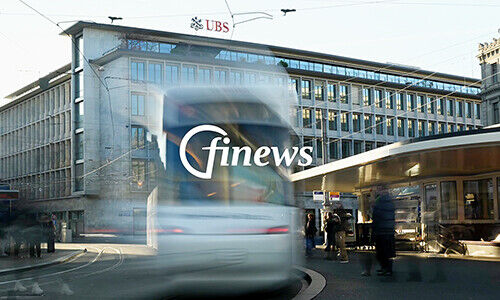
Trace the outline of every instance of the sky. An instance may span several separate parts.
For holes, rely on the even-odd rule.
[[[471,77],[480,78],[480,68],[476,57],[479,42],[488,42],[499,35],[500,22],[498,17],[500,12],[500,0],[332,0],[328,1],[310,0],[227,0],[232,13],[264,12],[272,15],[272,19],[261,19],[236,25],[232,33],[209,33],[190,29],[191,18],[195,17],[231,23],[231,17],[224,0],[18,0],[0,0],[0,105],[7,103],[5,96],[49,73],[70,61],[71,42],[67,36],[60,35],[61,29],[23,4],[23,1],[47,16],[50,20],[66,29],[78,19],[110,24],[109,16],[123,17],[114,24],[253,42],[288,47],[381,62],[387,62],[415,66],[423,69]],[[247,20],[249,15],[234,16],[236,22]],[[282,8],[297,10],[283,17]]]

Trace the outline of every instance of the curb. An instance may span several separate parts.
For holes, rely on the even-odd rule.
[[[298,273],[301,273],[309,285],[305,289],[303,288],[296,296],[291,299],[296,300],[307,300],[315,298],[324,288],[326,285],[326,280],[324,276],[317,272],[313,270],[298,266],[294,266]]]
[[[87,249],[81,249],[83,250],[74,251],[74,252],[62,257],[58,258],[54,260],[43,263],[32,265],[16,268],[12,268],[8,269],[0,270],[0,276],[9,274],[17,272],[21,272],[36,269],[64,263],[74,259],[75,258],[87,252]]]

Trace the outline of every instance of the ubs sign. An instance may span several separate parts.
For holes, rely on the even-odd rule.
[[[224,22],[216,20],[201,19],[197,17],[193,17],[191,20],[191,24],[190,27],[196,31],[201,30],[211,31],[216,32],[228,33],[229,31],[229,26],[228,22]]]

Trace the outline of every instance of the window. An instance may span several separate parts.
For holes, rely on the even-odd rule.
[[[184,65],[182,68],[182,75],[181,73],[182,82],[185,84],[194,84],[195,82],[195,73],[196,67],[194,66],[188,66]]]
[[[442,134],[446,132],[445,127],[446,129],[445,124],[446,123],[439,123],[439,133]]]
[[[450,133],[454,132],[455,130],[455,125],[453,124],[448,124],[447,128],[447,132]]]
[[[162,64],[158,63],[149,63],[148,70],[149,75],[148,79],[150,83],[151,82],[157,84],[161,84],[162,82]]]
[[[85,102],[81,101],[75,104],[75,128],[81,128],[83,127],[84,115],[84,103]]]
[[[84,159],[84,135],[82,131],[81,133],[75,134],[75,160],[80,160]]]
[[[497,83],[498,81],[498,74],[497,63],[492,63],[491,65],[491,69],[492,83]]]
[[[419,110],[419,112],[424,113],[426,112],[426,106],[425,97],[423,96],[417,96],[418,100]]]
[[[375,145],[374,147],[374,142],[370,142],[366,141],[365,144],[365,151],[369,151],[374,149]]]
[[[397,109],[400,110],[405,110],[405,105],[404,101],[403,94],[399,93],[396,93],[396,99]]]
[[[365,115],[364,117],[364,121],[365,133],[370,134],[373,132],[372,129],[372,115]]]
[[[141,127],[137,126],[132,126],[131,129],[131,148],[134,149],[143,149],[145,145],[146,136],[145,133],[145,129]]]
[[[496,124],[500,123],[500,102],[497,102],[493,104],[493,123]]]
[[[75,185],[74,187],[75,191],[83,191],[84,183],[84,164],[82,163],[78,164],[75,164]]]
[[[83,71],[81,71],[79,72],[74,74],[74,80],[75,88],[74,97],[77,98],[83,97],[84,79],[84,75]]]
[[[465,130],[465,125],[461,124],[458,124],[457,126],[457,130],[460,131],[460,132]]]
[[[339,92],[340,102],[344,104],[348,104],[348,89],[347,85],[340,85],[339,88]]]
[[[445,100],[442,98],[440,98],[437,103],[438,105],[438,114],[440,115],[444,115],[445,113]]]
[[[361,97],[362,97],[361,93],[362,91],[361,87],[356,85],[351,85],[350,89],[350,93],[351,99],[352,104],[356,105],[360,105]]]
[[[146,160],[132,159],[132,187],[131,185],[132,190],[140,191],[145,190],[146,190]]]
[[[352,155],[351,150],[351,140],[342,140],[342,158],[346,158]]]
[[[429,135],[433,135],[436,134],[436,123],[434,122],[429,122],[428,125],[428,131]]]
[[[311,81],[309,80],[303,80],[301,81],[302,93],[302,98],[305,99],[310,99],[311,97]]]
[[[479,103],[475,103],[475,117],[476,119],[480,119],[481,117],[480,105]]]
[[[387,122],[387,135],[393,136],[394,134],[394,118],[390,118],[390,120],[388,117]]]
[[[333,131],[337,131],[337,118],[338,120],[337,112],[333,111],[329,111],[328,114],[329,126],[329,130]]]
[[[303,116],[303,127],[306,128],[312,128],[311,111],[311,109],[309,108],[303,108],[302,114]]]
[[[398,132],[398,136],[400,137],[404,137],[405,135],[404,119],[398,119],[397,122]]]
[[[242,83],[243,77],[242,72],[236,71],[230,71],[229,83],[232,85],[239,85]],[[297,79],[293,79],[291,80],[295,80]]]
[[[382,90],[379,90],[375,89],[374,92],[374,102],[376,106],[376,107],[381,108],[383,107],[382,92]]]
[[[334,140],[335,139],[330,139],[329,142],[329,155],[330,159],[337,159],[339,158],[338,147],[338,141]]]
[[[352,115],[353,123],[353,132],[357,133],[361,131],[361,119],[360,114],[354,114]]]
[[[394,93],[391,91],[386,91],[385,93],[386,109],[394,109]]]
[[[141,62],[133,61],[131,63],[131,80],[134,81],[143,81],[145,80],[145,76],[146,66],[145,62]]]
[[[329,102],[336,102],[336,86],[332,84],[328,84],[327,87],[327,97]]]
[[[131,114],[135,116],[143,116],[145,112],[145,96],[141,94],[132,94],[131,97]]]
[[[411,94],[408,94],[406,95],[407,99],[407,108],[408,106],[409,110],[412,110],[412,112],[415,108],[416,107],[415,102],[415,96]]]
[[[363,105],[366,106],[371,106],[372,104],[372,102],[370,90],[371,89],[365,88],[362,89],[363,99]]]
[[[420,121],[419,119],[418,124],[419,137],[422,137],[426,135],[426,126],[425,121],[421,120]]]
[[[478,180],[463,181],[463,191],[464,199],[465,217],[467,219],[493,219],[494,214],[493,201],[493,180],[490,178],[486,179]]]
[[[174,85],[178,84],[179,80],[179,67],[176,65],[166,65],[166,81],[167,85]]]
[[[84,37],[80,36],[76,38],[75,39],[75,69],[81,67],[83,67],[83,55],[80,53],[83,53],[84,50],[83,45],[83,38]]]
[[[427,97],[427,110],[428,114],[434,114],[435,112],[435,105],[434,98],[430,97]]]
[[[456,116],[459,117],[463,117],[463,102],[457,100],[455,103],[456,103]]]
[[[227,71],[221,70],[215,70],[214,73],[214,83],[218,84],[219,85],[224,85],[226,84],[227,76]]]
[[[321,139],[316,139],[316,155],[318,159],[321,159],[323,156],[323,144]]]
[[[362,141],[354,141],[354,153],[355,155],[361,153],[362,151]]]
[[[467,118],[471,118],[472,116],[472,103],[470,102],[466,102],[465,110],[466,116]]]
[[[383,135],[384,118],[383,116],[376,116],[376,134]]]
[[[411,138],[415,137],[416,121],[417,120],[408,120],[408,136]]]
[[[316,109],[315,112],[316,129],[319,130],[323,129],[322,128],[322,110],[320,109]]]
[[[341,113],[341,130],[344,131],[349,131],[349,122],[348,113]]]
[[[211,70],[206,68],[199,68],[198,71],[198,81],[200,84],[207,85],[211,83]]]
[[[452,99],[448,99],[447,102],[447,114],[448,116],[452,116],[454,115],[453,110],[453,101]]]
[[[323,84],[321,83],[315,83],[315,100],[318,101],[322,101],[324,100],[323,91]]]

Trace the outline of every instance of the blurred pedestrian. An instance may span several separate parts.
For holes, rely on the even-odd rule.
[[[341,261],[341,263],[348,263],[348,257],[346,247],[346,234],[349,229],[349,220],[351,215],[345,212],[345,211],[342,207],[339,211],[340,215],[334,214],[335,221],[338,225],[338,230],[336,233],[336,238],[337,248],[339,249],[339,253]]]
[[[378,271],[378,275],[385,276],[392,276],[393,272],[392,262],[391,258],[395,257],[395,240],[394,236],[395,220],[395,208],[387,189],[385,186],[378,186],[377,191],[375,204],[373,210],[373,232],[375,236],[376,255],[381,267]]]
[[[305,226],[306,249],[306,255],[309,256],[312,254],[312,250],[315,246],[315,237],[317,230],[315,223],[314,215],[310,213],[309,213],[307,217],[307,220]]]
[[[26,228],[25,230],[26,234],[26,238],[29,245],[29,253],[30,257],[35,257],[35,251],[36,253],[36,257],[41,258],[41,244],[43,232],[42,223],[37,220],[35,214],[28,214],[26,217]]]
[[[335,259],[336,257],[336,234],[339,229],[340,225],[340,224],[332,212],[328,212],[326,221],[325,230],[327,239],[325,251],[327,252],[326,259]]]
[[[44,236],[47,242],[47,253],[51,253],[55,252],[55,232],[56,230],[54,222],[52,218],[47,216],[44,216],[43,220]]]

